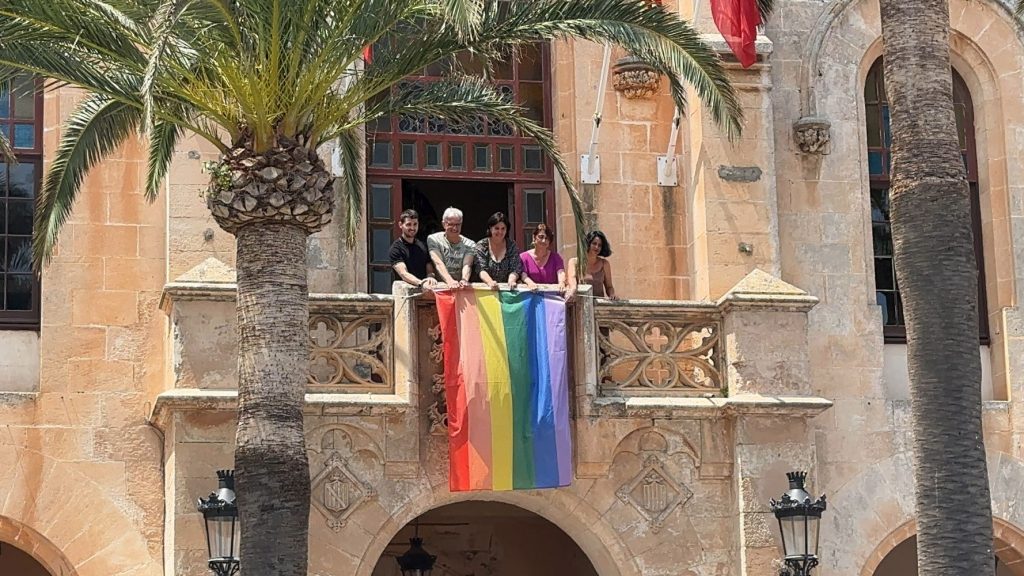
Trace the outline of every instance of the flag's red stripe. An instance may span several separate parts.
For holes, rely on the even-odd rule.
[[[455,491],[470,490],[469,453],[469,423],[467,417],[467,406],[465,392],[465,384],[461,370],[458,322],[458,313],[456,305],[455,292],[439,292],[436,296],[437,309],[444,340],[443,344],[445,359],[444,365],[447,408],[450,461],[450,490]]]

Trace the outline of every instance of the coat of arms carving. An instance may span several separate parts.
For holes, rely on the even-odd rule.
[[[342,430],[336,429],[327,432],[321,442],[321,447],[327,456],[322,469],[312,480],[312,504],[327,520],[328,527],[337,532],[347,523],[348,518],[360,504],[376,497],[376,490],[367,482],[361,479],[349,465],[348,460],[353,454],[351,437]]]
[[[657,532],[661,529],[669,515],[678,507],[684,504],[693,496],[693,492],[684,485],[674,480],[666,470],[664,461],[667,450],[667,445],[664,437],[656,432],[648,432],[641,440],[641,453],[644,457],[642,469],[615,492],[620,500],[634,507],[650,524],[652,531]]]

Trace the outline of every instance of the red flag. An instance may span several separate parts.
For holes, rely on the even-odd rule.
[[[364,47],[362,54],[365,65],[371,64],[373,56],[373,48],[372,44]]]
[[[761,23],[760,14],[757,7],[757,0],[711,0],[711,8],[714,22],[727,43],[744,68],[751,66],[756,60],[755,41],[758,27]]]

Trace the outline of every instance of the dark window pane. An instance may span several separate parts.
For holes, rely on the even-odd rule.
[[[386,270],[372,269],[371,290],[372,293],[385,294],[390,294],[392,290],[393,275],[390,269]]]
[[[869,104],[866,108],[867,136],[868,147],[880,147],[882,140],[880,122],[880,115],[878,106]]]
[[[401,159],[399,168],[414,169],[418,167],[417,165],[416,142],[401,142]]]
[[[873,70],[868,77],[865,84],[865,103],[873,103],[878,102],[877,75]]]
[[[371,260],[375,263],[389,264],[389,252],[392,241],[390,228],[376,228],[371,231],[372,242],[371,253]]]
[[[957,130],[961,149],[966,149],[967,146],[966,141],[966,133],[965,129],[966,121],[965,114],[966,114],[964,105],[960,104],[955,104],[954,108]]]
[[[545,191],[542,189],[525,190],[526,207],[526,223],[539,223],[544,221],[545,203]]]
[[[21,77],[15,81],[13,90],[14,102],[14,117],[20,119],[33,119],[35,116],[35,83],[33,79],[28,77]]]
[[[9,168],[9,188],[8,192],[11,197],[26,198],[34,198],[35,194],[36,178],[36,167],[33,163],[27,162],[22,162]]]
[[[884,105],[882,108],[882,123],[884,138],[884,145],[887,149],[891,147],[891,129],[890,110],[888,105]]]
[[[0,235],[6,234],[6,222],[7,220],[6,215],[7,209],[5,201],[0,201]]]
[[[474,160],[473,167],[474,171],[490,171],[491,167],[490,160],[490,153],[489,146],[485,144],[473,144]]]
[[[451,66],[450,58],[447,57],[426,66],[425,75],[430,76],[442,76]]]
[[[430,170],[442,170],[441,153],[441,143],[426,143],[425,148],[426,156],[424,168]]]
[[[480,60],[472,57],[472,55],[467,52],[460,52],[456,58],[463,72],[469,75],[483,75],[483,66]]]
[[[0,118],[10,118],[10,90],[8,89],[8,85],[4,85],[2,89],[0,89]]]
[[[523,159],[523,170],[527,172],[544,172],[544,158],[542,150],[539,146],[531,145],[525,145],[522,147]]]
[[[896,293],[889,291],[878,291],[876,294],[876,301],[881,308],[884,325],[898,325],[900,320],[897,308],[897,304]]]
[[[466,145],[461,143],[457,144],[451,143],[453,144],[449,144],[449,169],[457,171],[462,171],[466,169]]]
[[[510,172],[514,171],[514,150],[512,146],[508,146],[498,145],[498,155],[499,163],[498,170],[502,172]]]
[[[32,276],[28,274],[18,274],[16,275],[7,275],[6,280],[6,306],[8,310],[28,311],[32,309],[32,286],[33,288]]]
[[[391,185],[383,184],[371,184],[371,219],[386,220],[390,221],[392,217],[391,212]]]
[[[518,77],[519,80],[526,80],[539,81],[543,80],[543,75],[541,49],[540,45],[536,44],[528,44],[519,48]]]
[[[12,145],[16,148],[30,149],[35,147],[35,129],[34,125],[28,124],[16,124],[14,128],[14,136]]]
[[[7,234],[31,236],[32,230],[33,201],[20,201],[10,200],[8,203],[8,211]]]
[[[6,268],[4,269],[9,273],[16,273],[31,274],[31,245],[30,238],[26,237],[8,237],[6,244],[7,248]]]
[[[871,206],[872,210],[871,215],[873,222],[889,222],[889,197],[887,188],[874,188],[870,190],[871,198]]]
[[[510,57],[508,58],[504,58],[498,61],[492,61],[493,71],[493,78],[501,80],[513,80],[513,64]]]
[[[0,198],[8,196],[8,167],[6,163],[0,163]]]
[[[875,276],[875,285],[878,290],[895,290],[895,283],[893,265],[893,261],[889,258],[874,258]]]
[[[543,124],[544,120],[544,109],[543,84],[520,84],[519,88],[520,104],[526,108],[525,115],[537,122]]]
[[[874,256],[892,256],[893,254],[891,231],[890,225],[885,223],[875,223],[872,225],[873,249]]]
[[[374,142],[372,149],[371,165],[377,167],[390,167],[392,162],[391,157],[391,147],[390,142],[386,141]]]
[[[883,153],[879,151],[868,151],[869,170],[869,174],[873,176],[880,176],[885,175],[883,156]]]

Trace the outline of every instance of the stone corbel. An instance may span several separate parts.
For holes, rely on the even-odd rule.
[[[793,124],[795,141],[801,152],[806,154],[825,155],[830,153],[830,123],[826,118],[815,116],[804,116]]]
[[[613,78],[613,87],[628,99],[644,99],[650,97],[659,91],[661,75],[651,66],[633,56],[627,56],[618,60],[612,68]]]

